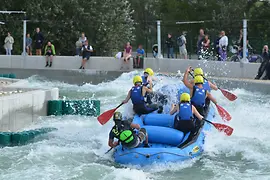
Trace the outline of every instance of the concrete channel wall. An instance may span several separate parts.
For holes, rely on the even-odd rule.
[[[99,72],[104,71],[104,72],[119,71],[120,72],[133,70],[132,65],[133,62],[131,61],[126,65],[122,65],[122,61],[112,57],[91,57],[89,61],[87,62],[85,70],[77,70],[80,66],[81,61],[81,57],[75,56],[58,56],[54,57],[53,64],[52,68],[45,68],[45,57],[41,56],[8,56],[0,55],[0,70],[7,69],[23,69],[26,71],[23,73],[29,75],[28,71],[31,69],[37,73],[41,73],[45,72],[44,76],[50,76],[46,73],[50,72],[55,73],[53,70],[56,70],[61,73],[67,72],[71,73],[77,73],[76,76],[80,73],[84,74],[86,76],[90,76]],[[149,67],[153,68],[153,70],[161,72],[177,72],[179,69],[182,73],[189,66],[196,67],[201,66],[208,75],[219,77],[242,78],[249,78],[254,79],[257,73],[260,63],[247,63],[245,64],[237,62],[226,62],[212,61],[194,60],[172,59],[165,59],[145,58],[144,63],[144,68]],[[13,74],[17,72],[12,71]],[[26,78],[24,77],[18,77],[21,78]],[[123,67],[121,70],[121,65]],[[45,71],[38,71],[43,70]]]
[[[47,104],[48,100],[57,100],[59,96],[59,92],[58,88],[46,89],[42,89],[28,88],[21,85],[20,80],[16,80],[12,79],[13,83],[0,87],[0,132],[12,132],[19,131],[26,127],[38,119],[38,117],[47,115]],[[9,81],[5,78],[1,78],[1,81]]]
[[[240,78],[245,78],[254,79],[258,71],[258,69],[260,65],[260,63],[250,63],[228,62],[213,61],[193,60],[183,60],[165,59],[161,59],[147,58],[144,63],[144,67],[150,67],[154,69],[152,70],[163,72],[176,72],[179,70],[182,72],[184,72],[188,66],[192,66],[193,68],[197,67],[201,67],[207,75],[218,77]]]

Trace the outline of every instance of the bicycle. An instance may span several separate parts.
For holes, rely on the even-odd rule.
[[[261,55],[257,54],[256,55],[253,51],[253,48],[249,45],[248,44],[248,49],[247,58],[250,63],[262,63],[263,59]],[[231,53],[235,54],[231,56],[229,60],[229,61],[236,62],[240,62],[240,61],[243,57],[242,52],[242,55],[240,50],[239,52],[239,47],[238,45],[234,45],[230,47],[230,49]]]

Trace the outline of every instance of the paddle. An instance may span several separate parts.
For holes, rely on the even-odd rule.
[[[124,104],[122,103],[115,108],[107,111],[103,113],[97,118],[101,125],[103,125],[108,122],[113,115],[116,110],[121,106]]]
[[[216,104],[215,104],[217,108],[219,114],[222,118],[223,120],[230,121],[231,119],[231,117],[229,113],[222,107]],[[190,71],[189,73],[193,78],[194,76]]]
[[[217,104],[215,104],[217,108],[218,112],[222,118],[223,120],[230,121],[231,119],[231,117],[229,113],[222,107]]]
[[[237,99],[237,96],[230,92],[226,90],[219,88],[218,88],[222,93],[228,100],[233,101]]]
[[[228,100],[233,101],[237,99],[237,96],[230,92],[226,90],[219,88],[218,88],[222,93]],[[209,80],[203,76],[203,78],[207,81]]]
[[[222,93],[228,100],[233,101],[237,99],[237,96],[230,92],[226,90],[219,88],[218,88]],[[208,79],[203,76],[202,76],[204,79],[208,81]],[[190,73],[192,75],[193,79],[195,77]],[[191,70],[194,71],[194,69]]]
[[[109,153],[113,148],[112,146],[108,151],[105,152],[105,154]]]
[[[204,119],[203,120],[211,124],[218,130],[221,132],[223,132],[228,136],[230,136],[233,132],[233,128],[224,124],[214,123],[208,120]]]

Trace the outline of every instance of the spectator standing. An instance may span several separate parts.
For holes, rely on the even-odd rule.
[[[177,39],[177,43],[179,47],[179,50],[180,58],[184,57],[182,58],[187,59],[187,54],[186,43],[187,43],[186,39],[185,35],[186,37],[186,33],[187,32],[183,31],[181,37],[180,35]]]
[[[210,56],[210,40],[208,35],[205,35],[203,40],[202,41],[202,48],[201,46],[202,50],[201,54],[203,59],[208,59]]]
[[[79,69],[85,69],[85,64],[89,59],[91,55],[91,51],[92,53],[93,51],[92,45],[91,47],[88,43],[88,41],[87,39],[84,43],[84,45],[83,45],[81,50],[82,52],[82,61],[81,65]]]
[[[220,61],[221,61],[219,53],[220,48],[219,47],[219,41],[221,37],[221,33],[219,33],[219,35],[216,40],[215,44],[216,56],[219,62]]]
[[[228,38],[225,33],[225,31],[221,31],[221,37],[219,41],[219,51],[220,59],[221,61],[225,61],[227,58],[227,50],[228,42]]]
[[[202,29],[200,29],[197,43],[197,53],[199,61],[201,59],[202,59],[201,53],[202,47],[202,42],[204,39],[205,33],[204,35],[204,30]]]
[[[202,42],[202,47],[204,51],[208,51],[210,47],[210,40],[208,35],[205,35],[204,40]]]
[[[81,37],[79,37],[78,41],[76,43],[76,55],[79,56],[82,48],[85,44],[86,40],[87,42],[87,37],[86,37],[84,32],[82,32]]]
[[[28,32],[26,39],[26,50],[27,54],[31,56],[32,54],[32,38],[31,38],[29,33]]]
[[[240,33],[238,43],[238,50],[241,57],[243,57],[243,29],[240,29]],[[248,48],[246,48],[247,53],[246,51],[247,54],[246,55],[247,58],[248,54]],[[249,43],[248,39],[248,35],[247,38],[247,40],[246,41],[248,47],[248,41]]]
[[[174,58],[174,54],[173,49],[174,44],[172,39],[172,35],[170,34],[168,34],[168,37],[165,43],[167,46],[167,58]]]
[[[46,66],[44,67],[49,67],[47,66],[51,67],[52,65],[53,55],[54,57],[56,53],[55,52],[55,48],[53,44],[49,41],[46,46],[45,49],[46,62]],[[50,65],[49,62],[49,58],[50,60]]]
[[[135,69],[136,67],[139,68],[140,66],[141,59],[142,60],[144,60],[144,56],[145,52],[143,48],[142,49],[142,45],[139,45],[137,51],[137,53],[135,61]]]
[[[260,79],[262,75],[263,75],[265,70],[266,70],[266,75],[262,78],[265,80],[269,80],[270,78],[270,64],[269,59],[270,61],[270,55],[268,45],[264,45],[264,47],[262,53],[263,61],[260,66],[258,70],[257,77],[256,75],[255,79]]]
[[[123,55],[125,64],[127,61],[128,63],[128,61],[132,55],[131,52],[132,54],[132,45],[131,47],[130,42],[127,42],[126,46],[124,48],[124,54]]]
[[[13,46],[14,42],[14,40],[9,31],[7,34],[7,36],[4,41],[5,44],[4,45],[6,51],[6,55],[12,55]]]
[[[155,44],[152,46],[153,56],[155,58],[156,58],[158,54],[158,46],[159,45]]]
[[[34,35],[35,45],[36,51],[36,55],[37,55],[41,56],[42,52],[41,51],[44,39],[44,37],[42,33],[40,32],[40,28],[37,27],[36,30],[36,34]]]

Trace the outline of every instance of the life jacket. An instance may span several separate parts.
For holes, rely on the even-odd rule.
[[[209,92],[211,91],[211,88],[209,82],[206,80],[204,80],[203,88]]]
[[[142,80],[142,82],[143,86],[147,86],[149,83],[147,81],[147,77],[143,76],[141,76]]]
[[[190,103],[180,103],[179,106],[178,120],[184,120],[186,121],[191,120],[193,119],[192,106]]]
[[[140,86],[136,86],[132,87],[131,92],[131,98],[133,105],[142,104],[144,104],[145,103],[144,98],[144,96],[142,94],[142,90],[143,86],[142,85]]]
[[[47,46],[47,47],[46,51],[52,53],[52,46]]]
[[[128,146],[128,145],[133,143],[136,139],[135,134],[132,128],[131,129],[129,125],[127,126],[122,120],[121,122],[115,125],[112,129],[112,133],[114,134],[115,138],[119,139],[119,141],[120,141],[122,145],[124,145]]]
[[[191,100],[192,105],[199,106],[199,107],[203,107],[205,105],[206,93],[207,91],[203,88],[199,88],[199,87],[195,85],[194,87],[193,85],[193,94]]]
[[[90,45],[86,45],[88,46],[83,46],[82,49],[83,56],[90,56],[91,54],[92,53],[86,50],[91,50],[91,49]]]

